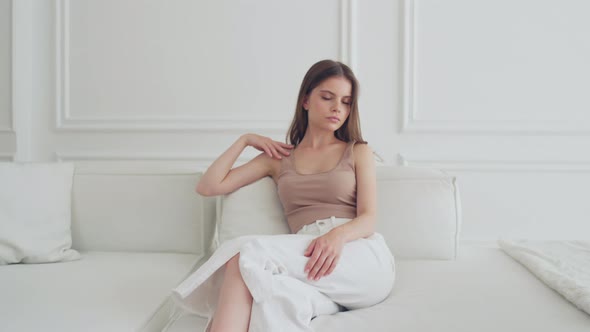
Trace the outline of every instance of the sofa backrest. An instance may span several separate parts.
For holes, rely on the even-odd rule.
[[[455,177],[438,170],[426,168],[401,166],[377,166],[377,222],[376,231],[382,234],[396,257],[404,259],[454,259],[457,253],[461,220],[461,208],[458,188]],[[276,234],[288,231],[280,202],[277,198],[276,186],[271,178],[264,178],[221,198],[218,205],[217,242],[221,243],[241,235],[260,234]]]
[[[80,250],[173,252],[203,254],[207,251],[213,229],[214,211],[214,200],[204,199],[195,192],[195,186],[201,173],[171,173],[88,171],[76,169],[74,177],[72,193],[72,232],[73,248]]]
[[[85,171],[77,168],[74,175],[72,201],[72,230],[73,248],[81,250],[183,252],[207,255],[221,239],[254,233],[269,234],[286,231],[288,227],[277,227],[276,222],[285,223],[284,219],[276,220],[276,215],[282,211],[272,179],[265,178],[223,197],[202,197],[194,192],[200,176],[198,172]],[[461,208],[459,192],[455,177],[435,169],[403,166],[377,166],[378,209],[377,231],[382,233],[397,259],[452,259],[456,257],[461,223]]]

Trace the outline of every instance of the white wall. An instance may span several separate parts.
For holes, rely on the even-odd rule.
[[[253,1],[75,0],[0,0],[0,140],[0,157],[27,161],[72,160],[81,165],[118,165],[142,162],[202,170],[243,132],[258,132],[282,141],[293,112],[299,85],[308,67],[323,58],[339,59],[352,67],[361,82],[361,118],[365,138],[387,163],[436,167],[457,175],[462,192],[464,212],[463,239],[494,239],[500,236],[539,238],[577,238],[590,233],[590,208],[585,198],[590,196],[590,101],[585,93],[590,84],[590,21],[583,19],[590,10],[590,2],[579,0],[550,1],[546,0],[396,0]],[[249,148],[241,162],[256,154]],[[11,67],[17,79],[11,80]]]

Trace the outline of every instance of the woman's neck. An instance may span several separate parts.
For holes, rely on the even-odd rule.
[[[312,128],[308,127],[304,136],[299,145],[300,146],[305,148],[309,148],[316,149],[321,148],[340,141],[335,137],[334,132],[330,131],[325,131],[315,130]]]

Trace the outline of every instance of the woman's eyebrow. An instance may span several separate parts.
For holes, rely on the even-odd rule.
[[[325,92],[329,93],[333,95],[336,95],[334,93],[328,90],[320,90],[320,92]],[[349,97],[349,98],[352,96],[343,96],[345,97]]]

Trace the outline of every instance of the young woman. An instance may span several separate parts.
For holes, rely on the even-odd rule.
[[[293,234],[249,237],[215,252],[210,261],[225,255],[223,266],[206,264],[195,272],[196,276],[179,291],[181,300],[187,307],[189,302],[209,301],[210,316],[206,331],[311,331],[309,326],[311,319],[318,315],[334,313],[343,308],[354,309],[374,305],[387,297],[393,287],[395,271],[393,257],[381,235],[375,232],[376,214],[376,177],[373,153],[361,136],[358,108],[358,82],[350,68],[340,62],[325,60],[316,63],[308,71],[301,84],[293,121],[287,135],[290,145],[254,134],[243,135],[210,166],[198,183],[197,193],[207,196],[227,194],[267,176],[275,181],[289,226]],[[205,299],[200,295],[203,281],[212,276],[215,270],[220,270],[223,275],[214,299]],[[241,167],[232,168],[235,161],[248,145],[263,152]]]

